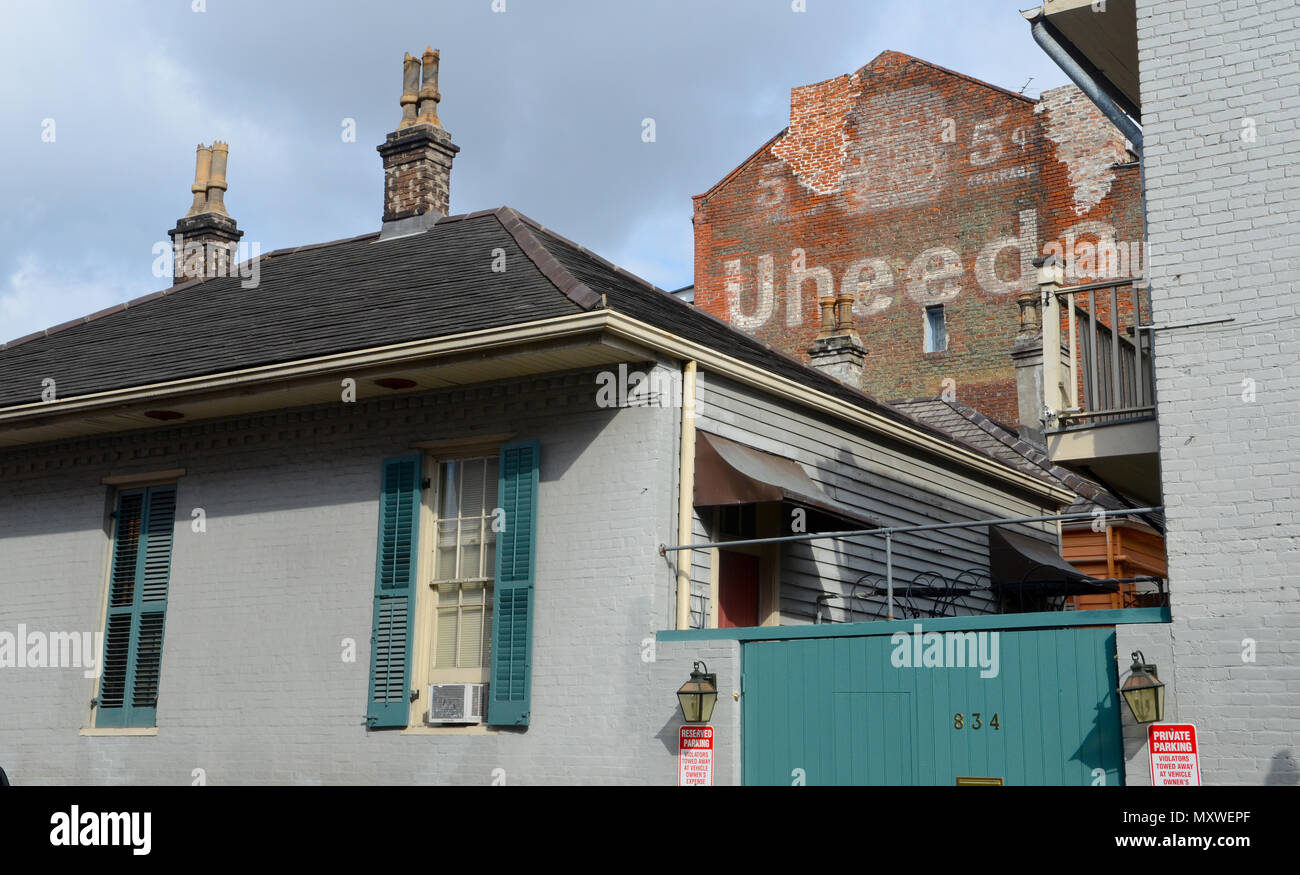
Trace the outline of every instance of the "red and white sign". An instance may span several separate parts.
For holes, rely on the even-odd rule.
[[[1148,738],[1153,786],[1201,786],[1201,779],[1195,727],[1191,724],[1150,724]]]
[[[713,748],[714,730],[711,726],[691,725],[680,726],[679,741],[679,786],[713,786]]]

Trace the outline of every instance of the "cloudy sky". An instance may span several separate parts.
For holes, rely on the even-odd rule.
[[[230,142],[228,208],[249,241],[258,241],[263,251],[347,237],[379,229],[382,192],[381,161],[375,149],[400,118],[401,57],[431,44],[442,51],[440,118],[461,149],[452,174],[452,213],[509,205],[666,289],[692,282],[691,195],[700,194],[786,125],[790,88],[857,70],[885,49],[899,50],[1016,91],[1033,95],[1067,81],[1033,42],[1013,0],[524,0],[455,0],[30,0],[3,0],[0,35],[0,343],[168,286],[153,275],[154,247],[189,207],[195,144],[220,139]],[[655,119],[655,142],[642,142],[642,119]],[[355,120],[355,142],[342,137],[348,119]]]

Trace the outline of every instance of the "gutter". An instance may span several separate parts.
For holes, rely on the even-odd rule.
[[[977,452],[754,365],[750,365],[703,344],[696,343],[611,309],[599,310],[434,339],[400,343],[377,348],[323,356],[217,374],[98,392],[51,402],[31,402],[0,409],[0,433],[70,415],[84,417],[122,410],[133,405],[171,401],[175,403],[209,393],[251,393],[284,381],[353,373],[368,368],[409,366],[445,355],[509,348],[530,342],[598,332],[649,346],[685,362],[697,362],[697,366],[891,438],[1066,507],[1078,497],[1074,492],[1053,486]]]
[[[611,335],[648,345],[678,359],[697,362],[699,368],[713,372],[866,429],[876,434],[892,438],[908,446],[923,450],[1036,495],[1043,496],[1066,507],[1079,496],[1063,486],[1057,487],[970,449],[847,401],[832,396],[756,366],[745,363],[705,345],[690,341],[611,309],[608,313],[607,329]]]
[[[1135,151],[1141,156],[1143,145],[1142,130],[1122,108],[1112,94],[1113,88],[1096,70],[1089,71],[1084,68],[1066,42],[1062,40],[1059,33],[1046,20],[1039,9],[1036,16],[1030,19],[1032,37],[1045,52],[1133,145]]]

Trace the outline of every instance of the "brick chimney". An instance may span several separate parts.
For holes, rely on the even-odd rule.
[[[852,295],[841,295],[837,297],[829,296],[819,298],[822,320],[822,327],[809,350],[812,366],[851,387],[860,389],[866,352],[862,341],[853,325],[852,305],[854,300]]]
[[[438,87],[439,53],[429,47],[419,60],[406,53],[403,63],[402,117],[397,127],[377,149],[383,159],[385,182],[382,238],[425,230],[449,212],[449,181],[453,158],[459,150],[441,124],[436,111],[441,97]]]
[[[189,210],[169,233],[173,246],[174,285],[196,279],[235,275],[237,244],[243,234],[224,206],[224,193],[228,186],[225,178],[229,144],[216,140],[212,146],[197,145],[195,178],[192,187],[193,201]]]

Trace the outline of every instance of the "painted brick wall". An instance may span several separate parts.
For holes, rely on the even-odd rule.
[[[0,631],[98,631],[108,560],[106,475],[185,467],[181,480],[156,737],[81,737],[96,684],[76,668],[0,668],[0,761],[15,783],[191,783],[194,768],[204,769],[209,783],[337,784],[342,783],[490,784],[500,768],[507,783],[676,783],[676,693],[694,659],[705,658],[727,688],[738,683],[738,649],[732,645],[650,645],[656,630],[669,627],[674,571],[655,548],[673,539],[679,410],[672,408],[597,409],[593,374],[576,374],[425,395],[376,400],[86,440],[0,456]],[[503,432],[541,439],[542,452],[532,725],[525,732],[425,735],[365,731],[380,461],[409,451],[412,442]],[[739,709],[725,694],[717,712],[718,784],[739,781]],[[194,534],[188,521],[197,506],[206,512],[207,532]],[[357,640],[357,662],[342,661],[342,639]]]
[[[1035,101],[898,53],[886,52],[855,73],[792,90],[790,126],[708,192],[695,198],[695,304],[804,360],[818,328],[817,296],[836,292],[856,295],[855,322],[867,348],[862,387],[884,400],[938,395],[952,379],[958,399],[1013,425],[1018,418],[1011,348],[1018,326],[1016,291],[1035,282],[1030,262],[1050,240],[1074,247],[1099,240],[1099,231],[1129,242],[1142,239],[1137,167],[1113,165],[1127,160],[1123,138],[1074,87],[1051,90]],[[948,351],[924,354],[923,308],[941,302],[947,309]]]
[[[1293,47],[1300,9],[1293,1],[1219,2],[1212,0],[1138,0],[1137,7],[1153,302],[1157,324],[1176,325],[1225,319],[1232,322],[1158,331],[1155,353],[1164,500],[1166,509],[1178,699],[1175,719],[1197,724],[1206,783],[1300,784],[1300,600],[1294,571],[1300,548],[1300,427],[1293,385],[1300,370],[1300,306],[1297,301],[1300,249],[1293,232],[1300,223],[1300,65]]]

